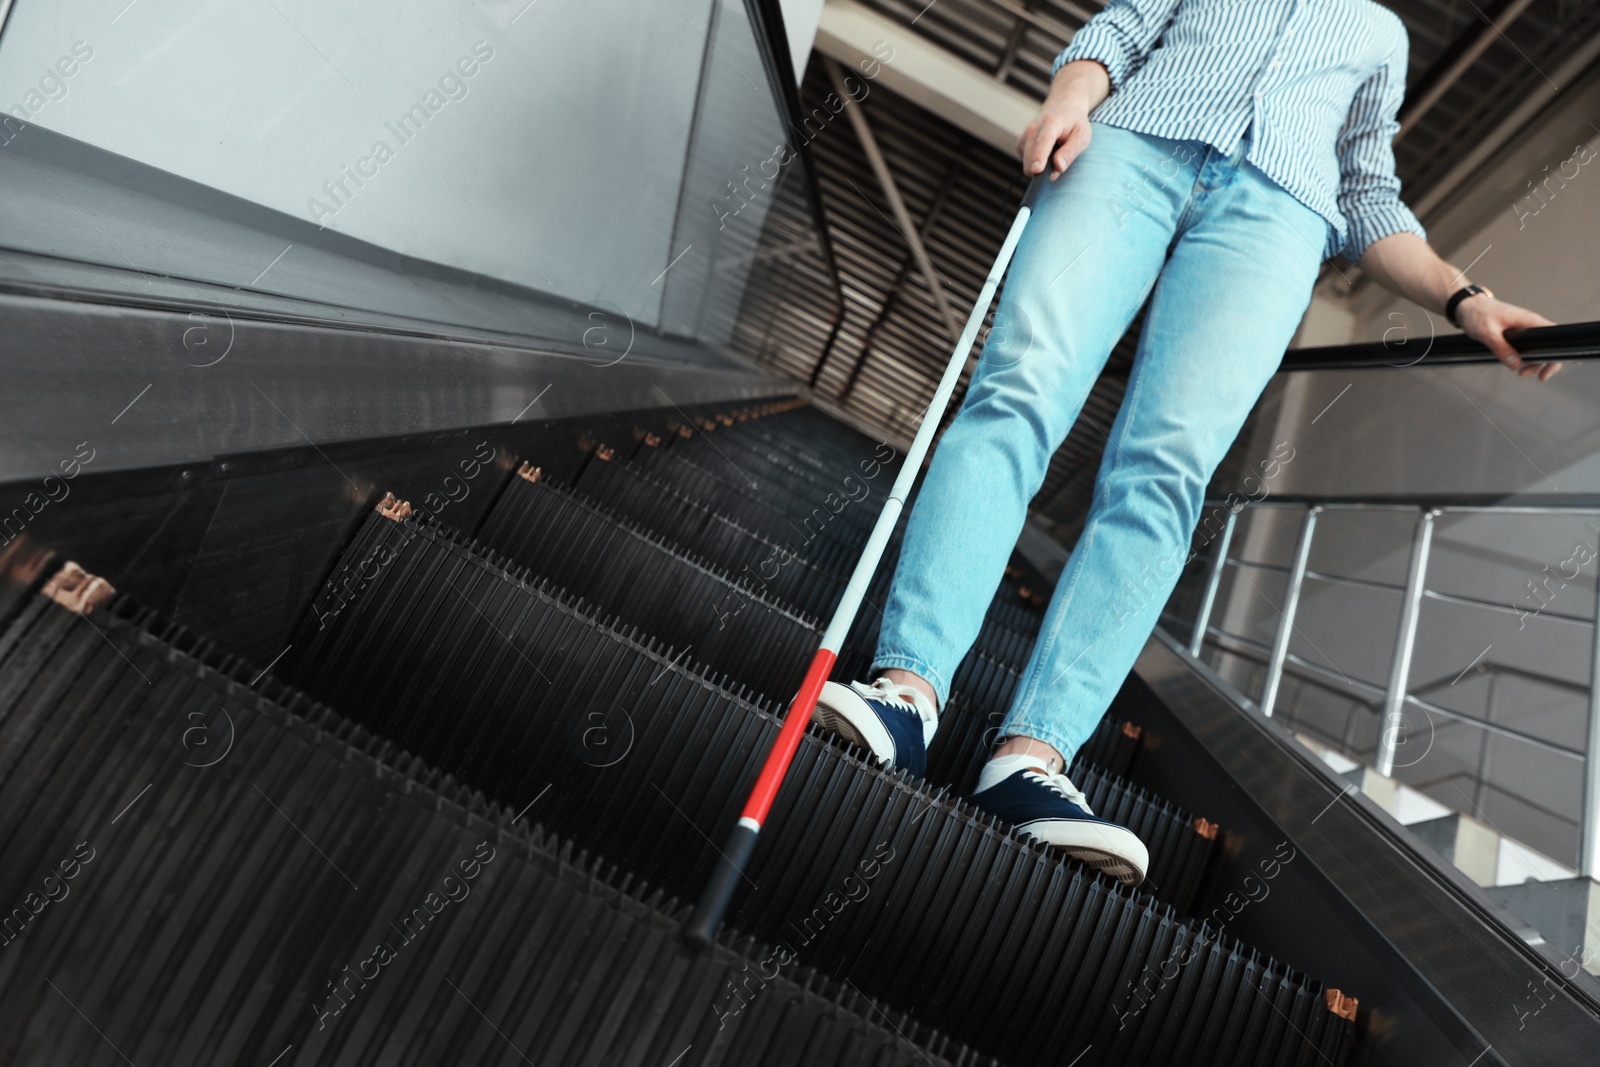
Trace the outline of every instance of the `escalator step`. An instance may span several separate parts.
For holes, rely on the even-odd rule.
[[[798,687],[806,663],[820,639],[820,625],[717,569],[552,482],[521,477],[511,480],[490,511],[476,537],[479,543],[674,647],[689,650],[694,659],[722,671],[768,697],[782,699]],[[1005,707],[1020,675],[1006,664],[1023,665],[1031,648],[1031,637],[986,621],[972,652],[956,673],[952,686],[971,703],[990,709]],[[881,618],[874,609],[860,612],[840,652],[841,677],[865,677],[871,665]],[[880,598],[889,581],[887,570],[880,570],[872,586]],[[968,761],[981,761],[983,753],[975,738],[965,753]]]
[[[760,503],[738,515],[716,510],[649,476],[627,461],[593,459],[582,469],[575,486],[584,497],[691,553],[698,554],[798,612],[825,619],[837,604],[860,551],[856,546],[832,540],[814,518],[808,525],[804,513],[790,518]],[[1021,588],[1013,579],[1005,578],[988,612],[987,621],[1003,628],[1003,634],[1036,634],[1042,614],[1019,597]],[[897,556],[892,543],[866,595],[870,604],[883,604]],[[986,626],[978,647],[983,647],[990,628]],[[854,501],[845,508],[862,506]]]
[[[834,540],[858,550],[865,541],[870,520],[864,525],[857,521],[850,508],[842,507],[830,515],[819,494],[815,500],[796,494],[775,479],[759,484],[738,470],[737,461],[710,454],[722,469],[714,470],[697,455],[691,457],[671,448],[642,452],[636,461],[643,460],[642,469],[694,499],[702,501],[712,508],[736,514],[768,512],[800,525],[799,519],[817,511],[812,526]],[[873,492],[870,484],[860,506],[875,515],[882,502],[885,490]]]
[[[816,472],[824,471],[839,462],[852,462],[851,457],[860,452],[880,452],[879,444],[871,438],[811,409],[797,410],[763,420],[742,422],[728,428],[718,443],[718,447],[728,447],[722,443],[731,438],[741,447],[759,447],[781,456],[794,465]],[[671,442],[674,447],[704,447],[702,435],[691,432],[681,440]],[[898,466],[898,456],[884,459],[885,466]]]
[[[480,528],[477,541],[557,583],[560,587],[621,617],[669,645],[691,651],[696,660],[726,672],[764,694],[780,695],[797,687],[822,631],[815,621],[765,598],[749,585],[614,516],[555,484],[512,478]]]
[[[645,531],[555,483],[530,477],[512,479],[484,520],[476,538],[479,543],[675,647],[691,649],[695,657],[772,698],[782,698],[798,686],[803,667],[820,639],[820,624],[770,595],[771,586],[745,576],[733,577],[661,537]],[[879,622],[873,611],[862,611],[841,651],[841,664],[867,672]],[[990,652],[1025,658],[1030,644],[1026,636],[986,623],[975,656]],[[957,673],[957,685],[973,682],[972,693],[988,700],[984,664],[976,663],[965,673]],[[881,570],[871,588],[881,596],[890,579]]]
[[[528,731],[528,712],[511,719],[502,693],[525,705],[538,704],[566,733],[568,747],[608,736],[612,723],[627,719],[627,705],[600,701],[586,688],[601,669],[618,673],[620,658],[637,660],[657,645],[637,642],[607,653],[608,644],[636,635],[635,617],[621,616],[630,628],[621,633],[593,625],[585,610],[555,587],[522,590],[516,630],[529,634],[488,660],[472,638],[509,588],[519,589],[493,560],[446,531],[373,517],[346,557],[346,565],[322,595],[329,604],[340,599],[375,557],[391,561],[381,572],[395,607],[378,600],[346,606],[350,627],[364,634],[353,646],[319,626],[295,639],[284,670],[315,659],[339,666],[319,683],[301,682],[340,709],[371,707],[376,718],[357,713],[370,726],[448,767],[470,759],[485,790],[516,770],[513,753],[536,742]],[[1187,912],[1211,852],[1209,838],[1197,837],[1191,817],[1167,806],[1148,808],[1130,799],[1143,818],[1139,827],[1152,851],[1149,882],[1157,895]],[[710,632],[725,659],[737,662],[766,648],[759,633],[730,627]],[[461,719],[462,704],[494,721],[494,752],[475,756],[471,745],[484,744]],[[1142,796],[1141,790],[1107,776],[1099,804]],[[661,656],[686,670],[703,670],[692,644],[680,654],[664,649]],[[583,665],[577,674],[545,669],[552,655]],[[528,485],[534,500],[563,504],[568,498]],[[510,680],[491,690],[495,663]],[[790,663],[802,668],[811,648],[801,648]],[[773,695],[750,687],[753,705]],[[407,573],[423,584],[406,590]],[[651,689],[662,671],[650,665]],[[600,753],[580,753],[588,761],[603,761]],[[965,740],[970,730],[957,728],[951,735]],[[981,739],[973,738],[969,749],[978,752]],[[473,603],[482,586],[483,607]],[[437,664],[424,673],[418,662]],[[531,698],[528,684],[542,692]]]
[[[774,604],[708,570],[704,564],[614,519],[600,508],[549,482],[518,478],[497,499],[478,534],[480,542],[673,646],[693,650],[695,659],[725,672],[767,697],[780,700],[793,691],[820,633]],[[988,620],[951,682],[963,720],[943,726],[930,759],[929,780],[970,793],[1008,705],[1032,646],[1032,637]],[[1214,850],[1215,836],[1198,833],[1195,818],[1126,789],[1094,775],[1095,789],[1080,780],[1088,773],[1076,760],[1069,772],[1099,814],[1128,826],[1144,840],[1152,855],[1151,887],[1162,898],[1187,913]],[[841,651],[841,677],[866,677],[871,666],[881,615],[874,610],[860,612]],[[875,575],[868,601],[887,593],[892,557]],[[987,722],[981,730],[972,730],[974,709]],[[741,637],[735,640],[727,628],[732,621]]]
[[[843,475],[850,474],[872,480],[885,473],[891,481],[900,464],[897,450],[885,444],[869,445],[848,444],[825,454],[795,446],[788,439],[754,432],[748,423],[709,433],[697,433],[669,443],[668,451],[690,459],[700,466],[715,468],[715,458],[722,455],[760,487],[771,480],[788,486],[791,491],[814,503],[840,488]],[[868,458],[860,461],[850,453],[864,451]],[[654,459],[641,454],[642,465],[649,466]]]
[[[927,779],[966,794],[975,788],[983,763],[1002,736],[1003,714],[996,712],[985,713],[958,694],[942,712],[938,732],[929,750]],[[1107,714],[1076,755],[1075,762],[1090,764],[1117,778],[1126,778],[1140,746],[1140,730]]]
[[[751,501],[774,509],[797,521],[812,515],[819,528],[825,526],[833,537],[855,547],[864,543],[893,478],[880,470],[878,478],[865,479],[855,464],[845,465],[829,482],[794,480],[792,468],[776,468],[761,461],[759,455],[741,449],[732,455],[704,436],[705,448],[643,449],[633,460],[640,468],[715,508],[738,511]],[[767,476],[759,479],[750,470],[764,471]]]
[[[687,908],[268,678],[260,693],[242,684],[250,674],[121,600],[89,621],[38,596],[10,626],[0,650],[0,793],[0,891],[28,917],[10,920],[0,966],[0,1060],[7,1063],[582,1064],[600,1065],[931,1064],[970,1067],[993,1062],[869,1001],[850,985],[789,964],[763,943],[726,937],[704,954],[689,952],[678,935]]]
[[[1021,597],[1023,587],[1007,578],[1000,586],[1006,595],[997,599],[990,609],[988,617],[1011,630],[1036,635],[1042,622],[1043,612]]]
[[[810,409],[800,409],[762,420],[738,423],[716,442],[716,451],[721,453],[725,467],[743,461],[752,442],[760,442],[758,450],[781,450],[794,460],[790,467],[840,474],[857,469],[861,480],[887,479],[881,484],[887,485],[899,463],[898,458],[878,463],[887,447]],[[1018,597],[1015,603],[998,606],[999,620],[1010,629],[1029,634],[1036,632],[1043,610]],[[672,440],[671,448],[692,448],[698,443],[702,451],[710,451],[710,436],[693,433],[688,440]],[[1007,599],[1022,593],[1022,586],[1008,575],[1001,586]],[[859,517],[864,531],[869,530],[878,508],[866,508]],[[841,578],[847,575],[854,560],[853,552],[837,570]],[[646,511],[632,517],[649,526],[657,513]],[[679,543],[696,551],[705,551],[683,538],[671,537]],[[808,505],[789,517],[795,519],[809,511]],[[892,571],[892,557],[886,557],[884,571]],[[649,457],[641,453],[641,465],[647,465]],[[812,608],[806,608],[814,614],[827,614]]]
[[[660,477],[658,471],[645,471],[628,462],[591,457],[579,473],[574,486],[584,495],[643,525],[662,524],[658,531],[696,551],[709,552],[709,546],[698,545],[692,537],[673,535],[674,525],[699,518],[695,515],[673,515],[687,506],[718,518],[723,525],[734,525],[753,534],[772,549],[779,547],[822,572],[847,576],[860,549],[855,544],[836,537],[826,524],[806,526],[793,522],[785,512],[762,501],[740,498],[720,506]]]
[[[558,486],[517,477],[496,502],[479,533],[481,542],[587,600],[592,601],[672,646],[693,651],[694,659],[730,674],[763,695],[779,700],[798,686],[803,667],[821,635],[817,629],[699,563],[674,554],[670,548],[616,520]],[[1129,827],[1151,851],[1151,885],[1156,894],[1187,913],[1211,856],[1213,839],[1196,832],[1193,818],[1076,761],[1069,772],[1098,814]],[[948,762],[959,768],[957,776],[929,778],[969,794],[995,737],[973,735],[970,710],[958,723],[945,722],[932,764],[944,771]],[[1021,635],[989,624],[984,631],[1002,634],[990,647],[1026,657],[1028,641]],[[982,695],[982,685],[971,668],[956,675],[956,683]],[[875,625],[855,650],[859,655],[875,643]],[[981,671],[983,660],[970,659]]]
[[[729,917],[744,931],[792,948],[801,958],[993,1055],[1020,1063],[1056,1063],[1092,1046],[1082,1063],[1289,1061],[1306,1047],[1337,1053],[1349,1025],[1322,1006],[1319,986],[1211,931],[1175,980],[1194,987],[1161,1012],[1128,1008],[1144,977],[1160,973],[1171,937],[1196,930],[1150,894],[1125,889],[1040,845],[1027,843],[964,803],[902,774],[868,765],[813,733],[806,735]],[[684,894],[698,891],[716,856],[708,837],[731,825],[778,726],[772,708],[695,671],[631,631],[609,628],[593,611],[435,528],[374,517],[365,524],[281,667],[297,685],[510,805],[538,795],[546,825],[624,863],[635,875]],[[1277,1012],[1251,1013],[1269,993],[1306,1016],[1299,1033],[1289,1032]],[[1138,1042],[1175,1049],[1166,1059],[1104,1058]],[[1150,981],[1150,996],[1162,996],[1175,983]]]

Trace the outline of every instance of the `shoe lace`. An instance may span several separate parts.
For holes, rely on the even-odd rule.
[[[926,721],[932,721],[916,698],[921,695],[912,686],[895,684],[885,677],[879,677],[868,688],[873,695],[873,699],[878,699],[894,705]]]
[[[1030,770],[1024,773],[1055,793],[1081,809],[1087,814],[1094,815],[1084,793],[1076,787],[1064,773],[1050,774],[1039,771]]]

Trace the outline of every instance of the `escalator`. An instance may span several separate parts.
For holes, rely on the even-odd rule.
[[[1298,1064],[1361,1062],[1355,999],[1222,928],[1209,904],[1237,843],[1219,812],[1185,807],[1134,781],[1156,754],[1150,728],[1109,714],[1069,771],[1098,813],[1132,827],[1151,848],[1149,880],[1132,890],[997,823],[965,802],[1041,621],[1037,580],[1022,560],[997,591],[974,649],[958,672],[925,778],[875,766],[845,742],[812,729],[804,740],[716,945],[701,954],[677,936],[747,790],[894,474],[894,451],[810,408],[772,401],[714,408],[660,432],[598,421],[574,428],[579,450],[525,448],[493,472],[486,508],[424,511],[390,494],[356,523],[276,661],[247,663],[212,640],[69,566],[40,570],[0,631],[0,903],[15,904],[0,958],[0,1060],[14,1062],[711,1064],[715,1063]],[[894,548],[842,652],[836,678],[861,677],[869,666]]]
[[[1518,1067],[1596,1063],[1600,1033],[1600,912],[1551,943],[1401,825],[1203,656],[1234,521],[1209,508],[1180,592],[1205,603],[1158,630],[1069,772],[1098,814],[1132,828],[1150,849],[1149,879],[1135,889],[1017,834],[967,802],[1016,688],[1126,389],[1136,338],[1118,343],[1046,473],[1019,550],[957,672],[923,776],[881,768],[835,736],[807,731],[715,943],[692,949],[681,934],[901,464],[893,440],[914,435],[965,306],[995,332],[984,276],[1023,192],[1010,146],[961,85],[1031,103],[1078,23],[1075,5],[724,1],[604,7],[484,0],[353,19],[341,5],[200,19],[184,5],[125,5],[108,23],[49,0],[0,1],[0,59],[29,118],[0,133],[0,353],[8,394],[0,440],[0,1064],[505,1065],[1229,1065]],[[1250,426],[1294,426],[1295,482],[1322,499],[1348,482],[1431,492],[1537,484],[1501,446],[1522,435],[1490,405],[1416,420],[1408,406],[1480,396],[1443,373],[1494,359],[1462,334],[1412,339],[1397,312],[1376,342],[1288,351],[1279,369],[1306,387],[1268,391]],[[1401,142],[1434,235],[1481,233],[1485,200],[1587,126],[1586,27],[1526,6],[1512,58],[1506,20],[1434,34],[1412,90],[1487,85],[1495,107],[1433,109],[1444,125]],[[451,102],[381,182],[347,154],[377,135],[374,101],[435,113],[433,83]],[[896,530],[831,675],[866,678],[898,549]],[[1516,335],[1530,359],[1600,359],[1600,324],[1579,321]],[[1259,605],[1279,668],[1296,658],[1295,609],[1266,579]],[[1589,384],[1566,397],[1542,435],[1590,455]],[[33,83],[88,43],[100,55],[40,117]],[[1492,167],[1433,151],[1463,114],[1485,130]],[[502,57],[467,91],[440,63],[479,36]],[[1386,607],[1353,609],[1347,646],[1365,651],[1398,623]],[[220,62],[150,62],[200,32]],[[815,43],[784,28],[805,7],[831,24]],[[1554,796],[1578,785],[1532,762],[1521,773]],[[1510,62],[1537,101],[1474,68]],[[1366,375],[1369,396],[1403,383],[1348,430]],[[1600,760],[1590,756],[1584,810],[1600,813]],[[1600,753],[1600,698],[1592,699],[1586,753]],[[1225,460],[1212,488],[1251,487]],[[1459,448],[1445,472],[1416,457]],[[1547,264],[1583,262],[1565,238]],[[1259,578],[1278,566],[1234,547]]]

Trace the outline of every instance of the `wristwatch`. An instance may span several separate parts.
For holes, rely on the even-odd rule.
[[[1455,292],[1448,300],[1445,309],[1446,316],[1450,323],[1459,328],[1460,324],[1455,316],[1461,302],[1472,296],[1480,294],[1493,297],[1493,293],[1485,287],[1475,284],[1469,284]]]

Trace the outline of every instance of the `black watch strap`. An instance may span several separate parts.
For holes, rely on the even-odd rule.
[[[1469,284],[1458,290],[1447,301],[1445,312],[1447,318],[1451,324],[1459,328],[1460,324],[1455,316],[1461,302],[1471,296],[1481,294],[1493,296],[1485,287],[1475,284]]]

